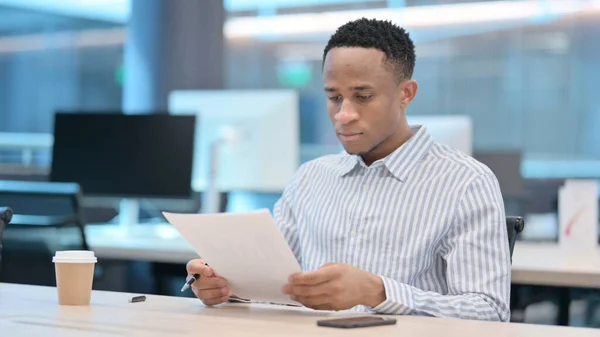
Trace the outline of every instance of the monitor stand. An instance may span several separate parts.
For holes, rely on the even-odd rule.
[[[219,168],[218,165],[220,148],[226,142],[223,140],[217,140],[211,144],[210,152],[208,162],[209,167],[208,172],[207,187],[203,194],[201,210],[201,213],[212,214],[220,212],[221,205],[220,204],[220,192],[218,188],[218,172]]]
[[[120,227],[127,230],[133,228],[139,224],[139,215],[140,209],[139,200],[135,199],[122,199],[119,204],[118,222]]]

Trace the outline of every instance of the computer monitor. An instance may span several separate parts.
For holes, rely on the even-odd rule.
[[[55,115],[54,134],[50,180],[56,182],[75,182],[81,185],[84,196],[119,198],[124,199],[119,214],[123,223],[137,222],[139,207],[136,201],[140,199],[153,198],[167,199],[172,198],[183,199],[191,197],[191,184],[196,116],[173,116],[166,114],[127,115],[119,112],[112,113],[92,112],[60,112]]]
[[[174,91],[169,96],[169,110],[172,115],[189,114],[197,114],[199,117],[197,126],[192,187],[197,191],[206,191],[203,195],[212,200],[204,200],[205,209],[216,209],[218,205],[210,204],[216,200],[210,196],[218,192],[240,191],[270,193],[280,193],[290,182],[299,165],[300,156],[299,115],[299,94],[294,90],[208,90]]]
[[[473,151],[473,146],[472,142],[473,134],[472,120],[469,116],[461,115],[426,115],[414,116],[408,115],[407,120],[410,125],[425,125],[432,138],[438,142],[449,146],[458,150],[468,155],[472,155]]]

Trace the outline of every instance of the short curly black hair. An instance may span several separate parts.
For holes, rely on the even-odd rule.
[[[324,63],[328,52],[332,49],[338,47],[354,47],[373,48],[382,51],[385,55],[389,63],[397,73],[399,81],[412,78],[416,58],[414,46],[408,32],[389,21],[373,19],[362,18],[357,20],[349,22],[339,27],[336,31],[330,38],[324,50],[322,63]]]

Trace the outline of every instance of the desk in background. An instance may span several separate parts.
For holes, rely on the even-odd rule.
[[[395,316],[399,322],[395,325],[348,330],[319,327],[315,324],[317,320],[346,315],[342,312],[335,313],[283,306],[252,304],[231,304],[210,308],[205,307],[196,299],[155,296],[150,295],[145,302],[127,303],[132,294],[94,291],[90,306],[58,306],[56,288],[50,287],[16,285],[0,283],[0,331],[11,336],[39,335],[44,336],[113,336],[117,335],[145,337],[158,336],[313,336],[363,336],[373,334],[380,336],[411,336],[478,337],[484,335],[488,337],[523,336],[534,337],[579,337],[598,336],[598,330],[590,329],[477,321],[407,316]]]
[[[141,224],[125,228],[114,224],[91,225],[86,225],[86,236],[91,249],[93,250],[98,258],[129,260],[138,260],[154,262],[180,264],[184,264],[198,256],[192,248],[179,234],[174,227],[167,223],[160,223],[156,224]]]
[[[512,282],[518,284],[542,285],[551,286],[577,287],[584,288],[600,288],[600,245],[592,254],[575,254],[562,251],[557,243],[537,243],[517,242],[513,256],[512,277]]]
[[[134,226],[129,233],[122,228],[115,225],[88,225],[86,229],[89,245],[99,258],[131,260],[144,260],[154,262],[180,264],[184,264],[198,256],[187,242],[181,238],[176,230],[170,224],[144,224],[138,226]],[[561,286],[593,288],[600,288],[600,245],[594,254],[579,256],[565,255],[556,243],[531,243],[518,241],[515,246],[513,257],[512,272],[512,282],[518,284]]]

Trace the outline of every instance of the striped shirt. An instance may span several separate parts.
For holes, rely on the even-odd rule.
[[[382,277],[387,299],[376,307],[355,306],[352,311],[367,311],[384,314],[403,314],[501,321],[509,321],[510,279],[510,260],[503,200],[497,180],[489,168],[467,155],[433,140],[423,125],[413,126],[414,135],[398,149],[385,158],[366,166],[360,157],[345,153],[325,156],[303,164],[274,207],[274,218],[304,271],[316,270],[328,262],[346,263]]]

